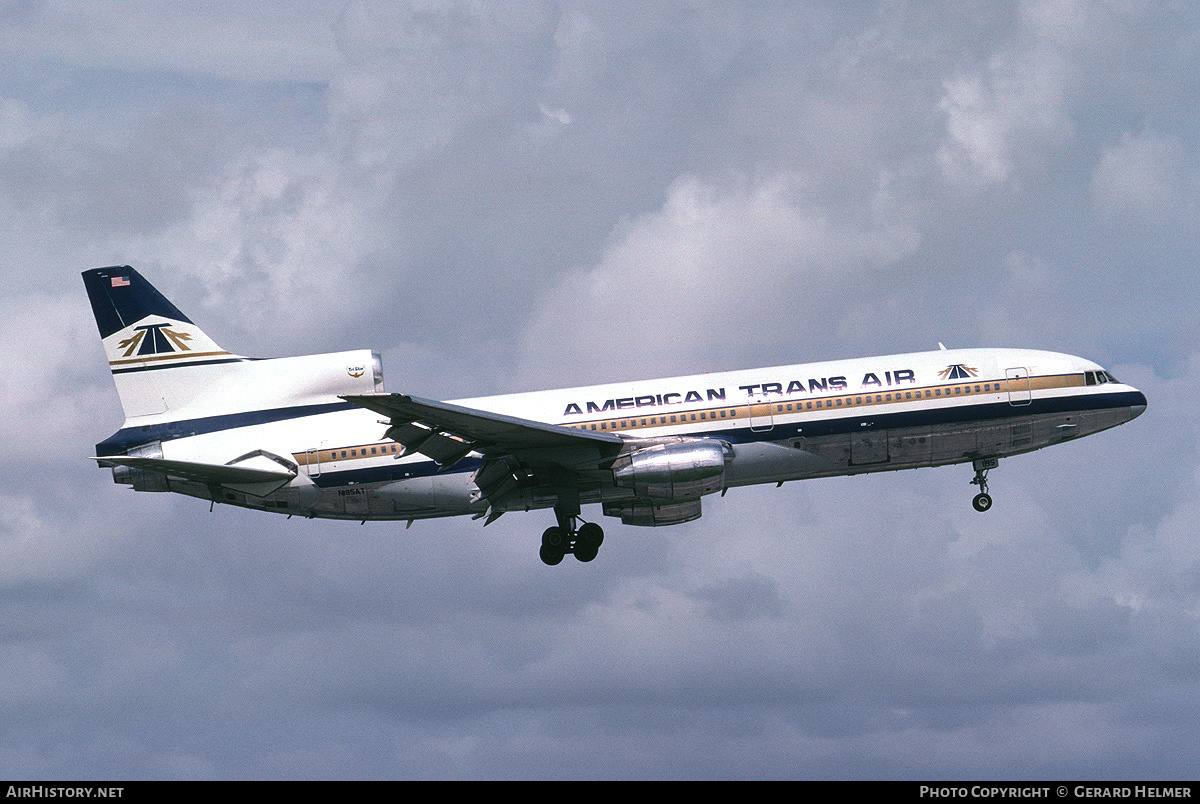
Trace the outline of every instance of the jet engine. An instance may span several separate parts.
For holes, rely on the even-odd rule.
[[[619,456],[613,464],[614,483],[619,487],[632,489],[638,497],[647,497],[659,500],[691,500],[723,489],[725,485],[725,464],[732,456],[732,448],[726,443],[711,440],[690,439],[653,445]]]
[[[698,519],[701,515],[701,499],[678,502],[665,502],[660,504],[629,501],[606,502],[603,506],[603,513],[607,516],[620,517],[623,524],[635,526],[656,526],[677,524]]]

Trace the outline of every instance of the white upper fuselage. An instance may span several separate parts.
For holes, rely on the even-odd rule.
[[[711,438],[732,445],[726,486],[935,465],[1014,454],[1111,427],[1137,415],[1146,402],[1137,390],[1112,380],[1097,363],[1069,355],[1032,350],[972,349],[944,350],[456,400],[457,406],[582,430],[616,434],[624,439]],[[470,456],[454,467],[440,467],[420,453],[399,457],[404,449],[384,436],[388,424],[378,414],[344,403],[331,392],[307,399],[305,409],[211,415],[167,422],[150,415],[128,422],[114,440],[157,442],[162,459],[224,464],[255,449],[294,459],[298,475],[285,487],[262,497],[225,489],[217,500],[309,516],[410,519],[476,512],[482,504],[470,478],[480,462]],[[628,499],[631,493],[600,481],[582,490],[584,503]],[[274,370],[298,369],[316,357],[254,363],[253,372],[261,382]],[[212,489],[171,479],[171,489],[208,498]],[[522,498],[514,507],[540,507],[547,502],[534,496]]]

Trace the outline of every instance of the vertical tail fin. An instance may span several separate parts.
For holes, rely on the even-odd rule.
[[[178,381],[155,378],[165,369],[241,361],[246,359],[223,350],[174,305],[136,271],[127,265],[88,270],[82,275],[111,370],[127,418],[165,413],[171,406],[172,397],[192,397],[196,389],[181,387]]]

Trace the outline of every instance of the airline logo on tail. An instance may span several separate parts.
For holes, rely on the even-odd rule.
[[[124,350],[122,357],[131,357],[135,352],[139,355],[154,355],[192,350],[186,342],[192,340],[192,334],[169,328],[175,325],[168,322],[138,326],[133,336],[118,342],[118,349]]]

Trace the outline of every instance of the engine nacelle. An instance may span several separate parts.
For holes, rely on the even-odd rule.
[[[604,503],[603,512],[606,516],[620,517],[623,524],[635,526],[656,526],[677,524],[698,519],[701,515],[701,499],[678,502],[665,502],[661,504],[632,502],[622,502]]]
[[[661,500],[691,500],[723,489],[725,485],[725,466],[728,454],[732,456],[731,448],[721,442],[705,440],[684,440],[679,442],[649,446],[618,457],[613,466],[614,483],[619,487],[632,489],[640,497],[649,497]]]

